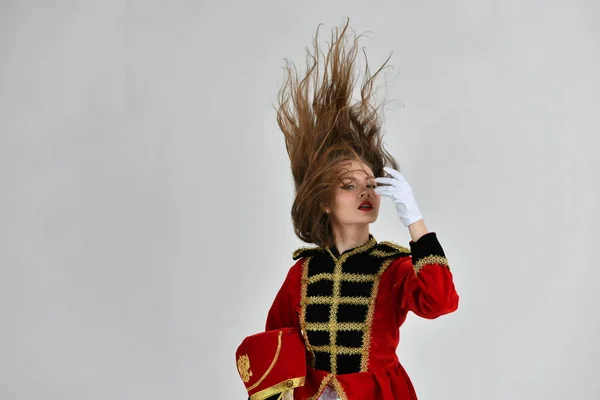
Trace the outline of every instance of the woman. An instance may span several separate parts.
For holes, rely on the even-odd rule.
[[[372,105],[373,82],[384,66],[371,76],[367,65],[358,101],[352,104],[358,38],[354,38],[348,47],[348,22],[339,29],[334,29],[328,51],[322,55],[315,36],[313,53],[308,52],[306,73],[299,77],[295,68],[288,64],[286,78],[280,93],[277,116],[290,158],[296,194],[291,213],[295,232],[302,241],[315,245],[297,250],[293,255],[295,261],[275,298],[267,317],[266,331],[293,327],[301,331],[307,353],[307,371],[305,384],[294,389],[294,399],[396,400],[417,398],[411,382],[396,355],[400,328],[410,310],[423,318],[433,319],[457,310],[458,298],[446,257],[435,233],[428,231],[410,185],[399,172],[395,160],[382,146],[380,111]],[[399,218],[411,235],[410,249],[391,242],[378,242],[369,231],[369,225],[377,220],[382,195],[394,201]]]

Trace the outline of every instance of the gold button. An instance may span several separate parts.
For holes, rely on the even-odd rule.
[[[294,383],[291,379],[286,382],[287,387],[292,388],[294,385]]]

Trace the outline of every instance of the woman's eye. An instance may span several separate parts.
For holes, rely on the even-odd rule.
[[[346,184],[340,188],[348,190],[350,190],[356,187],[355,186],[354,184]],[[367,188],[371,188],[373,189],[377,187],[377,185],[367,185]]]

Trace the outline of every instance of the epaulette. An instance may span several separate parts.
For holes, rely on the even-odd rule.
[[[408,248],[400,245],[393,242],[385,241],[381,241],[376,246],[369,254],[376,257],[383,258],[393,258],[402,256],[406,256],[411,254],[411,250]]]
[[[321,254],[326,251],[324,248],[320,247],[312,246],[314,247],[303,247],[299,248],[293,252],[293,257],[292,255],[293,260],[298,260],[298,259],[319,254]]]

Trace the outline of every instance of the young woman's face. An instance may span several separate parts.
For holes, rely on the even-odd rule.
[[[333,197],[329,205],[330,212],[332,216],[332,221],[340,225],[363,224],[373,223],[377,220],[380,203],[380,198],[374,190],[377,184],[371,168],[362,162],[353,160],[341,163],[340,179],[336,184]]]

